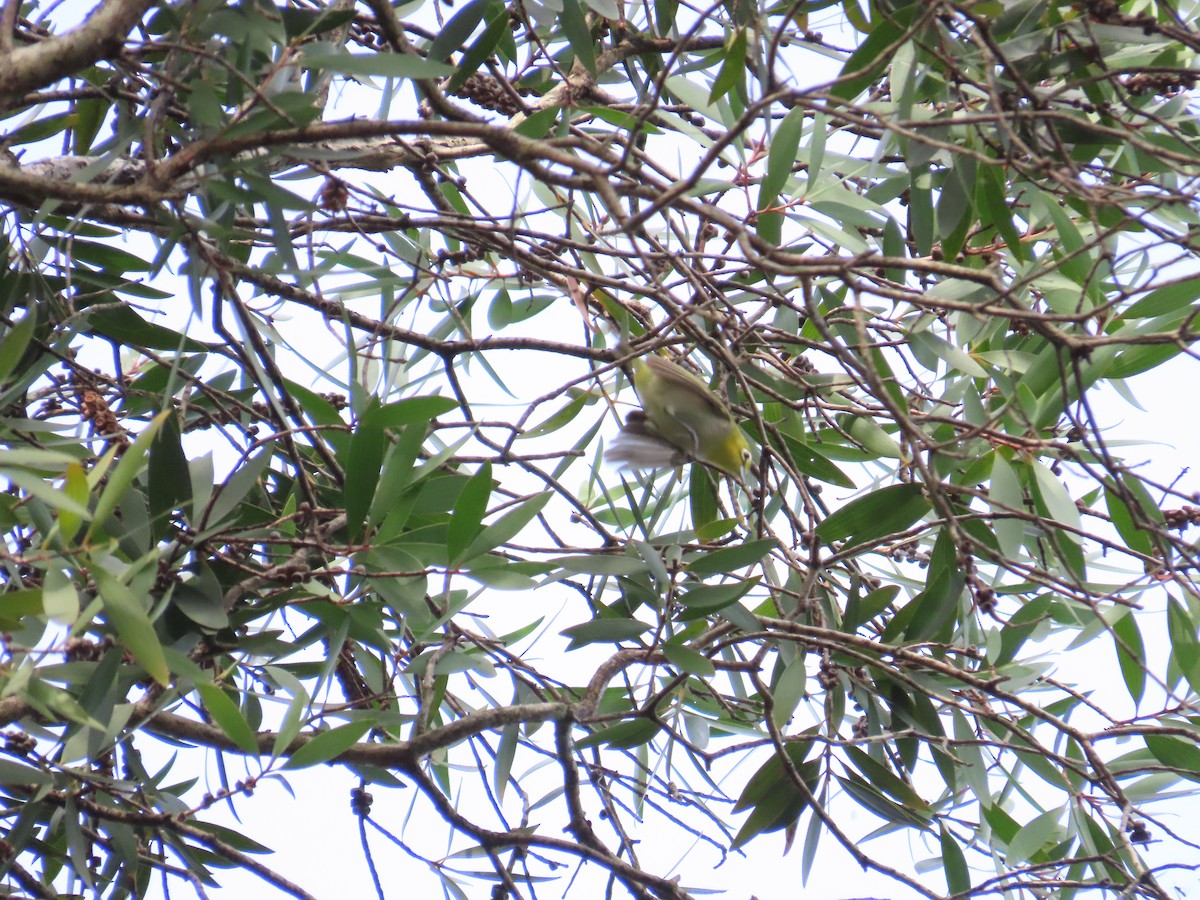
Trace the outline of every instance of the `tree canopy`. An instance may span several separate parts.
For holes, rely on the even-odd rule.
[[[303,817],[323,778],[354,778],[344,817],[321,828],[359,833],[359,855],[335,866],[385,897],[413,887],[454,897],[698,896],[744,855],[760,861],[763,883],[738,882],[737,896],[797,896],[800,882],[842,897],[863,870],[894,897],[1179,896],[1200,866],[1195,784],[1200,778],[1200,655],[1195,476],[1156,465],[1154,447],[1110,437],[1121,410],[1139,404],[1137,376],[1168,364],[1194,381],[1200,282],[1199,8],[1193,0],[761,1],[490,0],[169,2],[104,0],[94,8],[32,0],[4,4],[0,33],[0,252],[0,528],[2,876],[12,896],[207,894],[239,868],[283,896],[321,896],[317,867],[277,865],[278,832],[239,823],[276,783],[296,791],[283,817]],[[654,472],[619,470],[601,458],[637,400],[624,367],[648,352],[674,359],[727,401],[756,455],[745,479],[696,463]],[[400,861],[411,873],[404,888],[382,876]],[[785,853],[786,893],[766,872]]]

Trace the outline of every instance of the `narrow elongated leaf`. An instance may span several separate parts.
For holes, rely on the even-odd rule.
[[[719,612],[736,603],[758,583],[758,579],[749,579],[720,585],[699,585],[679,595],[678,600],[686,608],[680,618],[688,620]]]
[[[1118,663],[1129,694],[1135,705],[1139,704],[1144,694],[1147,674],[1147,663],[1145,647],[1135,616],[1130,610],[1126,614],[1115,620],[1112,625]]]
[[[900,38],[918,10],[921,4],[910,4],[898,8],[874,20],[869,35],[846,61],[840,74],[838,83],[832,88],[831,93],[834,97],[849,101],[880,77],[890,58],[885,49]]]
[[[790,110],[776,129],[770,143],[766,171],[760,184],[756,207],[759,213],[757,220],[757,230],[764,239],[777,244],[780,240],[783,217],[781,213],[769,210],[776,205],[796,163],[800,139],[804,123],[804,111],[799,105]]]
[[[663,645],[663,651],[670,663],[684,672],[702,677],[707,677],[715,674],[716,669],[711,660],[685,644],[672,641]]]
[[[709,551],[702,551],[687,563],[687,569],[691,574],[701,577],[721,573],[726,574],[735,572],[760,561],[779,545],[776,539],[760,539]]]
[[[234,702],[221,687],[210,682],[200,681],[195,686],[203,701],[206,710],[216,725],[239,747],[248,754],[257,755],[259,751],[255,734]]]
[[[142,667],[160,684],[165,686],[169,682],[170,674],[161,643],[150,620],[146,607],[127,586],[100,568],[95,568],[93,573],[104,608],[117,633],[118,637]]]
[[[658,723],[648,719],[641,718],[620,722],[595,732],[576,742],[576,747],[580,749],[605,746],[622,749],[629,749],[649,742],[661,730]]]
[[[33,335],[37,320],[36,310],[30,309],[12,328],[8,329],[0,343],[0,385],[4,385],[17,367],[25,352]]]
[[[475,73],[488,57],[502,47],[506,38],[511,39],[509,16],[505,6],[497,0],[492,0],[487,16],[487,20],[485,28],[463,55],[456,72],[446,83],[447,90],[456,91]],[[453,195],[458,194],[449,183],[442,187],[453,205]]]
[[[273,451],[268,447],[241,465],[220,488],[219,492],[211,504],[205,525],[213,527],[223,522],[226,516],[232,512],[255,486],[263,470],[273,458]]]
[[[433,79],[451,75],[456,68],[443,62],[414,55],[395,53],[374,53],[352,54],[330,43],[320,42],[307,45],[299,61],[306,67],[353,76],[373,76],[409,79]]]
[[[166,518],[172,510],[191,501],[191,479],[186,457],[182,448],[179,426],[176,416],[167,416],[150,447],[148,466],[148,496],[150,517],[156,535],[160,537],[166,533]]]
[[[991,524],[1003,554],[1010,559],[1017,558],[1024,539],[1025,521],[1018,515],[1024,511],[1024,495],[1014,469],[1001,454],[997,452],[993,454],[992,479],[989,496],[996,517]]]
[[[52,567],[46,572],[43,588],[43,614],[65,624],[73,624],[80,611],[79,596],[75,583],[67,574],[57,567]],[[8,599],[7,594],[3,600]]]
[[[92,522],[87,531],[85,539],[91,539],[99,527],[108,520],[123,499],[141,469],[144,460],[163,423],[173,411],[164,411],[157,415],[133,444],[127,448],[112,472],[97,501]]]
[[[1008,844],[1008,859],[1011,865],[1031,858],[1049,844],[1058,842],[1062,838],[1063,830],[1061,823],[1062,810],[1054,809],[1041,814],[1020,828]]]
[[[1200,692],[1200,641],[1197,637],[1197,626],[1185,609],[1176,599],[1172,598],[1168,601],[1167,618],[1168,630],[1174,663],[1183,674],[1193,691]]]
[[[561,634],[570,639],[572,648],[592,643],[613,643],[634,639],[649,630],[650,626],[637,620],[624,618],[605,618],[591,621],[564,629]]]
[[[429,49],[428,58],[441,62],[446,61],[452,53],[458,50],[484,18],[485,13],[492,0],[472,0],[455,13],[439,30]]]
[[[375,722],[370,718],[363,718],[319,733],[292,753],[283,766],[288,769],[302,768],[330,761],[356,744],[360,738],[368,732]]]
[[[1137,527],[1127,505],[1112,488],[1105,486],[1105,498],[1107,507],[1114,526],[1122,539],[1131,550],[1147,555],[1151,554],[1153,549],[1152,541],[1147,533]]]
[[[940,829],[940,842],[942,853],[942,860],[948,891],[953,894],[967,895],[970,891],[971,885],[970,871],[965,859],[962,849],[946,826],[942,825]]]
[[[484,463],[468,481],[459,494],[450,517],[447,533],[447,554],[452,563],[458,563],[468,546],[480,533],[493,487],[492,469],[490,463]]]
[[[852,479],[828,459],[809,444],[786,432],[783,433],[788,452],[795,467],[802,473],[823,482],[854,490],[856,484]]]
[[[1156,759],[1163,764],[1177,770],[1184,777],[1192,781],[1200,781],[1200,750],[1194,743],[1169,735],[1147,734],[1143,737],[1147,747]]]
[[[511,540],[535,518],[539,515],[551,498],[552,494],[544,493],[523,501],[520,505],[504,514],[499,520],[485,527],[471,543],[462,556],[466,559],[473,559]]]
[[[931,508],[920,485],[912,482],[888,486],[856,499],[827,517],[816,529],[817,536],[825,543],[845,540],[849,545],[854,546],[905,530],[929,512]]]
[[[746,75],[745,61],[747,45],[747,33],[744,27],[735,30],[725,49],[724,59],[717,77],[714,81],[708,100],[711,105],[737,86],[743,85]]]
[[[562,0],[562,10],[560,18],[564,32],[577,59],[594,78],[596,72],[595,49],[592,36],[583,11],[577,0]]]

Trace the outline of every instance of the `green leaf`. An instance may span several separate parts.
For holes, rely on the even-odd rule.
[[[91,331],[117,342],[150,349],[172,352],[176,351],[199,352],[206,350],[206,345],[169,328],[146,321],[127,305],[119,304],[86,310],[84,317]]]
[[[452,16],[450,20],[442,25],[428,51],[428,58],[441,62],[447,61],[450,55],[458,50],[483,20],[485,13],[493,0],[473,0]]]
[[[1178,770],[1180,774],[1192,781],[1200,781],[1200,750],[1194,743],[1167,735],[1145,734],[1144,738],[1147,748],[1160,763]]]
[[[911,335],[910,340],[915,350],[923,350],[943,360],[950,368],[974,378],[987,378],[988,372],[968,354],[943,338],[926,330]]]
[[[844,65],[837,82],[830,91],[832,97],[850,101],[879,78],[890,60],[890,55],[886,52],[889,46],[900,39],[920,8],[921,4],[913,3],[901,7],[888,14],[883,15],[873,22],[871,30],[867,37],[850,56]]]
[[[1167,604],[1168,633],[1171,644],[1173,661],[1183,674],[1193,692],[1200,693],[1200,643],[1197,639],[1197,626],[1180,603],[1172,596]]]
[[[351,437],[342,460],[345,476],[343,484],[343,493],[348,529],[352,538],[356,540],[361,539],[368,524],[368,514],[375,496],[382,464],[389,445],[383,426],[367,424],[365,417]]]
[[[1143,697],[1146,683],[1147,671],[1146,650],[1133,611],[1126,609],[1124,614],[1111,623],[1119,667],[1131,698],[1136,706],[1140,703]]]
[[[500,728],[500,736],[495,755],[492,777],[493,788],[498,798],[502,800],[511,774],[511,770],[519,742],[521,729],[518,724],[514,723]]]
[[[256,736],[239,709],[222,687],[210,682],[198,681],[195,686],[212,721],[240,748],[249,755],[256,756],[259,752]]]
[[[853,490],[857,487],[853,480],[829,460],[810,445],[785,431],[781,431],[791,460],[798,471],[817,480]]]
[[[947,827],[943,824],[940,828],[940,842],[942,853],[942,865],[946,878],[948,893],[965,896],[971,892],[971,883],[970,872],[961,848]]]
[[[716,670],[714,665],[710,659],[688,646],[676,640],[672,640],[664,644],[662,648],[665,655],[670,663],[683,672],[700,677],[709,677],[715,674]]]
[[[878,588],[860,599],[858,591],[853,591],[847,601],[842,621],[842,629],[851,633],[878,615],[891,604],[900,591],[900,586],[893,584]]]
[[[483,520],[494,485],[491,463],[485,461],[469,480],[460,493],[452,511],[446,533],[447,555],[453,566],[461,561],[467,548],[476,537],[480,535]]]
[[[325,426],[322,436],[335,450],[339,454],[343,453],[350,437],[343,429],[344,421],[331,403],[324,397],[295,382],[285,381],[285,389],[299,404],[303,410],[315,425]]]
[[[42,593],[42,613],[48,617],[62,623],[70,625],[74,623],[80,612],[79,594],[74,582],[65,572],[53,565],[46,571]],[[6,605],[10,595],[1,595],[0,604]]]
[[[992,526],[1003,555],[1009,559],[1018,559],[1024,539],[1025,521],[1018,516],[1025,510],[1024,494],[1016,474],[1005,458],[999,452],[993,452],[992,483],[989,489],[989,498],[995,517]]]
[[[726,45],[721,68],[714,82],[708,100],[709,104],[713,104],[735,87],[743,87],[745,82],[746,68],[747,32],[745,28],[738,28],[733,33]]]
[[[689,506],[693,531],[699,532],[716,521],[720,512],[715,481],[712,475],[706,467],[694,465],[690,467],[689,484]]]
[[[401,426],[416,424],[428,425],[431,420],[458,407],[458,402],[451,398],[438,396],[418,396],[401,400],[394,403],[378,406],[365,413],[362,418],[362,425],[366,427],[397,428]]]
[[[258,483],[259,476],[274,456],[273,447],[267,446],[255,456],[245,462],[233,472],[226,482],[221,486],[215,498],[211,503],[205,521],[206,527],[213,528],[224,522],[226,516],[232,512]]]
[[[651,625],[629,618],[601,618],[563,629],[561,634],[570,640],[570,650],[592,643],[615,643],[635,639],[650,629]]]
[[[1105,491],[1106,505],[1113,523],[1114,527],[1128,548],[1144,555],[1151,555],[1153,551],[1153,545],[1149,534],[1141,529],[1136,525],[1128,507],[1113,488],[1106,484]]]
[[[455,67],[439,61],[406,54],[384,52],[360,54],[352,54],[329,42],[319,42],[305,46],[298,62],[305,67],[354,76],[374,76],[407,79],[433,79],[449,76],[455,71]]]
[[[890,769],[879,762],[869,754],[852,745],[845,747],[847,754],[847,760],[857,768],[873,786],[886,793],[908,809],[917,812],[923,817],[931,813],[931,807],[913,788]]]
[[[1044,848],[1061,840],[1063,835],[1063,829],[1060,823],[1063,811],[1055,809],[1041,814],[1023,826],[1009,842],[1007,860],[1011,866],[1026,860],[1030,860]]]
[[[592,733],[576,742],[576,748],[583,749],[590,747],[608,746],[619,749],[628,749],[642,745],[653,739],[662,729],[657,722],[644,718],[639,718],[628,721],[623,721]]]
[[[463,559],[473,559],[511,540],[542,511],[553,496],[547,492],[530,498],[524,501],[515,508],[506,513],[494,523],[485,527],[471,543],[463,555]]]
[[[992,226],[1004,241],[1014,258],[1021,262],[1028,261],[1029,255],[1013,222],[1006,195],[1006,183],[1003,171],[997,165],[980,165],[977,170],[977,179],[975,203],[981,214],[981,225]]]
[[[756,227],[762,238],[776,244],[780,242],[783,215],[778,212],[768,212],[778,201],[796,163],[800,139],[804,124],[805,112],[801,106],[794,106],[776,129],[771,139],[766,169],[760,185],[756,206],[758,213]]]
[[[1037,460],[1031,460],[1026,463],[1034,474],[1036,492],[1050,518],[1054,521],[1078,530],[1081,524],[1079,508],[1069,494],[1063,482]],[[1080,540],[1076,534],[1064,531],[1059,533],[1074,544]]]
[[[760,539],[714,550],[700,551],[686,563],[688,572],[699,577],[704,577],[714,574],[728,574],[758,563],[779,545],[777,539]]]
[[[284,765],[284,769],[297,769],[319,764],[332,760],[356,744],[358,740],[375,725],[374,716],[368,716],[317,734],[291,754]]]
[[[552,558],[551,563],[562,568],[568,574],[608,575],[612,576],[641,574],[648,568],[645,562],[632,556],[603,554],[585,554],[583,555]]]
[[[1180,314],[1185,315],[1190,314],[1196,301],[1200,298],[1200,279],[1190,277],[1188,280],[1157,288],[1130,306],[1122,315],[1122,319],[1149,319]]]
[[[965,584],[965,575],[957,563],[954,543],[949,530],[942,530],[939,534],[932,554],[925,589],[916,595],[889,624],[884,633],[884,640],[892,640],[901,633],[910,641],[942,641],[949,640],[958,617],[959,604]]]
[[[107,522],[126,495],[140,471],[144,460],[159,430],[168,416],[174,415],[173,411],[159,412],[133,444],[126,449],[111,473],[97,501],[92,521],[85,535],[85,540],[90,540],[100,526]]]
[[[922,827],[926,824],[927,816],[921,816],[890,800],[877,787],[852,774],[848,776],[837,776],[837,780],[841,787],[863,807],[885,821],[894,825]]]
[[[758,584],[758,578],[718,585],[698,585],[678,595],[677,600],[686,608],[680,618],[686,621],[720,612],[733,605]]]
[[[162,427],[151,444],[148,461],[148,498],[151,521],[157,537],[162,538],[167,532],[167,518],[172,510],[188,504],[192,497],[191,480],[187,459],[183,451],[178,421],[175,415],[165,417]]]
[[[4,385],[8,382],[9,376],[13,373],[24,356],[34,333],[38,318],[35,310],[30,308],[16,324],[7,330],[0,342],[0,385]]]
[[[175,584],[170,595],[171,604],[193,622],[205,629],[216,631],[229,627],[229,618],[224,605],[224,594],[220,582],[207,564],[201,563],[197,565],[196,577]]]
[[[965,155],[958,157],[947,171],[937,204],[937,219],[939,236],[948,244],[948,240],[962,224],[970,225],[974,220],[974,197],[976,182],[976,164],[974,159]],[[947,246],[946,253],[957,252],[957,248],[953,249]],[[982,373],[978,377],[985,377]]]
[[[90,513],[86,513],[90,487],[82,466],[77,463],[71,463],[66,469],[61,490],[63,497],[71,502],[75,507],[59,506],[58,515],[61,535],[64,541],[72,543],[82,527],[83,521],[92,519]],[[80,515],[78,510],[83,510],[86,515]]]
[[[562,112],[562,108],[556,105],[539,110],[518,123],[513,130],[518,134],[535,140],[545,137]],[[514,305],[506,292],[500,292],[493,301],[488,314],[489,325],[500,331],[514,321]]]
[[[450,92],[458,90],[472,74],[476,72],[486,59],[494,53],[506,37],[511,39],[510,22],[507,8],[497,0],[493,0],[490,4],[491,8],[484,31],[480,35],[463,54],[456,72],[446,83],[446,90]],[[443,185],[443,189],[449,195],[452,185]]]
[[[813,815],[809,820],[802,852],[802,859],[801,872],[802,884],[806,885],[812,871],[812,865],[815,860],[821,837],[825,830],[825,825],[819,816]]]
[[[54,784],[54,778],[50,773],[4,758],[0,758],[0,784],[29,787],[40,787]]]
[[[564,33],[577,59],[592,76],[596,76],[595,44],[583,11],[577,0],[562,0],[562,10],[560,18]]]
[[[1160,344],[1149,344],[1130,347],[1120,353],[1105,374],[1112,379],[1124,379],[1154,369],[1182,352],[1184,347],[1175,342]]]
[[[808,680],[807,666],[804,658],[801,654],[787,664],[772,687],[772,696],[771,719],[781,729],[791,720],[799,703],[806,695]]]
[[[750,779],[734,807],[734,813],[750,809],[751,813],[739,830],[732,844],[734,848],[742,847],[750,840],[760,834],[784,828],[796,822],[808,804],[808,794],[817,795],[821,763],[819,759],[803,762],[812,745],[810,741],[790,741],[784,745],[786,753],[808,791],[801,790],[787,775],[778,754],[774,754]]]
[[[999,668],[1013,661],[1024,642],[1040,627],[1048,623],[1052,600],[1050,594],[1043,594],[1032,599],[1026,603],[1011,616],[1001,632],[1001,640],[998,654],[992,662],[994,667]]]
[[[285,692],[291,696],[277,731],[271,754],[272,761],[279,758],[287,749],[298,735],[311,700],[301,681],[286,669],[276,666],[266,666],[265,673],[283,688]]]
[[[49,711],[51,718],[59,718],[98,731],[104,731],[105,726],[90,715],[70,692],[38,677],[30,680],[26,686],[26,697],[33,706],[43,712]]]
[[[933,206],[932,179],[926,166],[912,167],[910,171],[909,206],[910,228],[917,256],[926,256],[930,254],[933,246],[935,229],[935,220]]]
[[[584,0],[590,8],[599,15],[615,22],[620,21],[621,17],[621,11],[615,0]]]
[[[595,398],[588,392],[578,392],[561,408],[540,423],[525,430],[516,439],[523,440],[547,435],[558,431],[565,426],[575,421],[581,409],[595,402]]]
[[[930,511],[931,507],[920,484],[904,483],[889,486],[858,498],[833,513],[818,525],[815,533],[825,543],[845,540],[851,547],[906,530]]]
[[[655,24],[659,36],[666,36],[670,34],[674,25],[676,15],[678,11],[679,0],[654,0],[654,8]]]
[[[161,644],[145,607],[127,586],[97,566],[92,572],[107,616],[114,627],[120,640],[138,662],[155,681],[164,686],[169,683],[170,673]]]
[[[354,20],[356,10],[350,9],[307,10],[283,7],[278,9],[289,40],[323,34],[333,30]]]
[[[0,626],[7,630],[15,630],[21,627],[21,618],[29,615],[39,616],[44,614],[43,589],[29,588],[17,590],[7,591],[0,595]]]

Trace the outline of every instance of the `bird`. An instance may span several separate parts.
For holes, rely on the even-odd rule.
[[[633,386],[643,409],[629,412],[621,431],[605,451],[605,460],[621,468],[648,469],[676,467],[691,459],[712,466],[732,476],[744,476],[752,465],[753,457],[747,438],[735,421],[729,408],[707,385],[678,365],[657,354],[651,353],[634,359],[631,365]]]

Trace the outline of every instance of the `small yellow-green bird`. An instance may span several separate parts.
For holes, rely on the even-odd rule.
[[[650,354],[632,361],[632,381],[643,410],[630,412],[620,432],[605,451],[606,460],[623,468],[648,469],[678,466],[691,459],[713,466],[731,475],[744,476],[754,460],[747,439],[724,402],[705,384],[679,366],[656,354]]]

